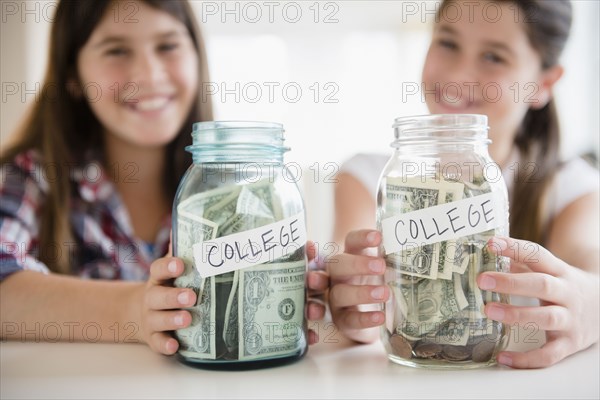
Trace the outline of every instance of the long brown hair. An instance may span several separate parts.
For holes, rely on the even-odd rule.
[[[515,144],[520,154],[520,161],[511,200],[510,217],[510,228],[511,236],[544,244],[547,230],[546,220],[545,194],[560,165],[559,157],[560,139],[559,121],[555,102],[552,98],[543,108],[537,109],[529,108],[518,130],[515,140]],[[572,6],[569,0],[508,0],[519,8],[520,20],[524,27],[531,45],[541,57],[543,70],[557,65],[569,35],[572,21]],[[439,15],[452,0],[445,0],[438,11]],[[535,166],[534,172],[526,166]]]
[[[109,0],[61,0],[57,7],[50,38],[49,59],[40,96],[29,112],[13,140],[0,158],[0,165],[11,162],[18,154],[31,149],[36,150],[42,157],[42,168],[53,177],[41,211],[39,242],[40,249],[59,244],[61,258],[40,250],[39,257],[52,271],[64,273],[71,272],[68,244],[74,241],[69,219],[71,184],[67,168],[84,163],[83,155],[103,148],[103,133],[101,124],[94,115],[86,99],[74,92],[72,81],[78,79],[76,66],[78,53],[85,44],[113,1]],[[166,147],[166,166],[162,179],[164,188],[170,199],[174,198],[178,183],[192,161],[190,155],[184,151],[184,147],[191,144],[190,130],[193,122],[212,120],[212,107],[210,99],[201,99],[199,90],[190,112],[177,135]],[[199,67],[199,85],[209,81],[204,43],[192,9],[187,1],[143,0],[149,6],[167,12],[185,25],[198,53]]]

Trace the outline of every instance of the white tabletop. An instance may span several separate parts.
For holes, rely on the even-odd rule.
[[[144,345],[127,344],[75,343],[36,343],[4,342],[0,344],[1,360],[0,398],[231,398],[395,398],[399,399],[432,398],[491,398],[599,398],[599,347],[596,345],[567,359],[552,367],[539,370],[514,370],[504,367],[494,367],[464,371],[447,371],[416,369],[400,366],[389,362],[380,343],[369,345],[354,345],[336,335],[331,335],[326,341],[311,347],[303,359],[290,365],[267,369],[236,372],[197,369],[180,364],[175,358],[157,355]],[[520,343],[512,343],[511,348],[532,347],[521,338]],[[328,333],[322,332],[323,342]]]

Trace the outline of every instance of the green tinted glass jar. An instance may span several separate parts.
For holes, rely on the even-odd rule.
[[[175,280],[175,286],[191,288],[197,295],[196,305],[188,309],[192,316],[192,325],[174,332],[180,344],[177,356],[185,363],[203,367],[233,369],[262,367],[285,363],[302,357],[307,349],[307,324],[304,310],[306,294],[305,279],[307,262],[305,252],[306,237],[303,200],[296,184],[296,178],[285,166],[282,155],[289,149],[284,146],[283,126],[277,123],[255,122],[202,122],[193,125],[193,144],[186,149],[193,154],[193,163],[180,183],[173,206],[173,255],[184,259],[185,273]]]
[[[395,122],[395,140],[392,144],[394,151],[380,178],[377,201],[377,223],[384,239],[378,254],[386,259],[385,283],[391,288],[390,300],[385,304],[386,324],[382,330],[382,339],[391,361],[408,366],[438,368],[473,368],[495,364],[495,356],[507,344],[507,326],[487,318],[482,309],[489,302],[508,303],[507,296],[477,288],[476,278],[483,271],[508,271],[508,260],[489,251],[486,244],[495,235],[509,235],[507,190],[498,165],[488,155],[487,116],[460,114],[398,118]]]

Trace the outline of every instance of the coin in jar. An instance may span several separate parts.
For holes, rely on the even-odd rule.
[[[390,337],[389,342],[392,348],[394,354],[400,357],[407,359],[412,357],[412,347],[410,343],[402,336],[397,334],[394,334]]]
[[[484,340],[474,346],[472,356],[472,360],[475,362],[484,362],[489,361],[493,353],[496,346],[495,342],[487,340]]]
[[[442,354],[443,358],[449,361],[462,361],[466,360],[470,357],[470,353],[467,347],[463,346],[445,345],[443,348]]]
[[[416,356],[420,358],[435,358],[438,354],[442,352],[442,348],[439,344],[433,343],[425,343],[421,342],[415,347],[414,351]]]

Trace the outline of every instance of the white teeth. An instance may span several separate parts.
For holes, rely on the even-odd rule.
[[[137,110],[142,111],[153,111],[159,109],[163,107],[168,103],[169,99],[165,97],[156,98],[144,100],[139,100],[134,106]]]
[[[447,107],[453,109],[460,110],[468,108],[471,104],[469,101],[464,101],[460,100],[453,102],[442,100],[443,104]]]

